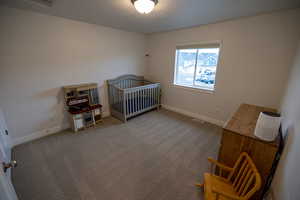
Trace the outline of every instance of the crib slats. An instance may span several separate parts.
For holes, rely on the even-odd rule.
[[[152,88],[152,97],[151,98],[152,102],[152,106],[156,105],[155,104],[155,100],[154,102],[155,96],[155,88]]]
[[[134,106],[133,112],[136,112],[137,108],[136,110],[137,105],[136,98],[136,91],[134,91],[133,94],[133,108]]]
[[[133,109],[134,102],[133,104],[134,98],[134,93],[131,92],[130,95],[131,93],[131,99],[130,104],[131,108],[130,111],[131,109],[130,114],[133,113],[134,107]]]
[[[161,87],[157,87],[157,98],[156,96],[157,105],[161,104],[159,102],[160,88]]]
[[[146,106],[147,100],[147,92],[145,88],[143,91],[143,110],[146,109],[147,105]]]
[[[153,92],[152,88],[150,88],[150,106],[154,106],[151,104],[153,104],[152,100]]]
[[[141,110],[140,109],[140,90],[137,90],[137,111]]]
[[[153,88],[154,93],[153,100],[155,106],[156,104],[156,88]]]
[[[139,93],[140,104],[138,105],[140,106],[139,110],[142,110],[143,109],[142,104],[142,90],[140,90]]]
[[[135,96],[134,101],[135,99],[134,104],[135,109],[134,112],[137,112],[138,108],[136,107],[138,107],[137,96],[137,91],[134,92]]]
[[[123,99],[124,97],[123,102],[123,116],[126,116],[126,100],[127,102],[126,94],[127,93],[123,92]]]
[[[135,101],[135,92],[131,93],[133,94],[132,105],[133,106],[132,113],[136,112],[135,111],[136,102]]]
[[[150,102],[151,94],[151,88],[148,88],[148,105],[150,108],[151,104],[151,100]]]
[[[135,95],[135,104],[134,102],[135,106],[135,113],[138,109],[138,92],[136,89],[134,93]]]
[[[120,93],[120,100],[122,101],[119,102],[121,111],[121,113],[125,114],[124,113],[124,99],[123,90],[118,92]]]
[[[141,90],[141,110],[144,110],[144,102],[145,104],[144,99],[144,90]]]
[[[127,115],[129,115],[130,111],[130,105],[129,107],[130,101],[130,93],[127,93]],[[126,117],[127,117],[127,116],[126,115]]]
[[[124,99],[125,97],[124,103],[124,107],[125,108],[124,111],[125,109],[124,113],[126,119],[127,111],[128,113],[127,106],[128,97],[126,92],[124,92]]]
[[[149,107],[153,106],[152,105],[151,97],[152,95],[152,88],[149,88]]]
[[[139,106],[140,104],[140,109],[138,110],[143,110],[143,103],[142,94],[142,90],[140,90],[139,99],[140,97],[140,102]]]
[[[139,95],[140,91],[141,90],[137,90],[137,110],[140,110],[140,93]]]
[[[150,90],[151,90],[151,99],[150,97],[151,103],[151,108],[154,104],[153,98],[154,94],[154,88],[152,86]]]
[[[157,100],[156,102],[157,96],[156,98],[157,94],[157,87],[155,87],[154,90],[155,90],[155,94],[154,99],[155,105],[157,105]]]
[[[113,89],[113,104],[117,103],[116,102],[116,92],[114,87]]]
[[[147,94],[147,89],[145,89],[144,92],[144,109],[146,109],[148,105],[147,104],[148,97]]]
[[[156,97],[157,91],[155,87],[154,89],[154,95],[153,97],[154,105],[158,104],[156,102]]]
[[[138,111],[138,92],[136,89],[135,94],[135,112]]]
[[[156,105],[156,88],[153,88],[154,92],[153,101],[154,101],[154,105]]]
[[[158,86],[156,89],[157,91],[156,102],[157,100],[157,105],[159,105],[159,94],[160,90]]]
[[[148,87],[146,91],[147,91],[147,107],[150,107],[150,100],[149,102],[150,98],[150,89]]]
[[[135,95],[133,91],[131,94],[132,95],[131,104],[132,108],[131,106],[131,113],[134,113],[135,107],[134,109],[135,104],[134,100],[135,102],[135,97],[134,99]]]
[[[134,111],[134,101],[133,103],[134,99],[134,93],[131,93],[131,115]]]
[[[140,112],[143,108],[143,104],[142,95],[142,90],[139,90],[139,110]]]
[[[135,90],[134,92],[134,112],[138,111],[137,110],[137,95]]]
[[[154,104],[153,98],[154,96],[154,88],[152,86],[151,91],[151,106],[155,105]]]
[[[129,115],[130,115],[132,111],[131,112],[132,106],[131,107],[132,97],[132,93],[128,93],[129,97],[129,103],[128,101],[129,111]]]
[[[155,104],[155,100],[154,102],[155,98],[155,88],[152,88],[152,106],[156,105]]]
[[[151,88],[149,88],[149,107],[153,106],[150,104],[152,104],[151,99]]]
[[[126,118],[130,113],[130,93],[127,93],[127,115]]]
[[[153,101],[154,101],[154,105],[156,105],[156,88],[153,88],[154,92]]]
[[[135,94],[131,93],[131,105],[130,103],[131,107],[131,115],[134,111],[134,107],[133,109],[134,101],[133,103],[134,99],[134,95]]]
[[[140,90],[138,90],[136,91],[137,95],[137,111],[141,110],[140,109],[140,95],[139,94]]]
[[[160,102],[160,84],[153,84],[146,82],[142,82],[138,80],[134,79],[127,79],[125,80],[121,80],[117,82],[114,82],[108,85],[109,97],[109,101],[112,112],[114,116],[119,116],[117,117],[126,121],[127,118],[143,112],[149,110],[158,106]]]

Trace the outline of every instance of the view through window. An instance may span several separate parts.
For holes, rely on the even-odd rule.
[[[175,71],[174,84],[177,85],[196,88],[207,90],[214,90],[215,84],[216,71],[218,62],[219,54],[219,44],[212,45],[206,45],[203,47],[200,46],[196,48],[192,46],[189,48],[187,47],[177,48],[176,53],[176,60]]]

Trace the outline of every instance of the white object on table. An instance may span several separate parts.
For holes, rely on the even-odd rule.
[[[281,124],[281,119],[280,115],[275,113],[261,112],[257,121],[257,122],[254,134],[259,138],[266,141],[274,141],[277,136],[279,132],[280,122]]]

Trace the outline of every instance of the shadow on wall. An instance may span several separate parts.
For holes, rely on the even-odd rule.
[[[69,126],[68,121],[68,115],[67,111],[65,107],[64,98],[64,93],[62,87],[56,87],[58,88],[53,88],[37,93],[38,94],[33,97],[37,98],[42,101],[44,100],[45,102],[50,104],[50,106],[48,105],[46,110],[43,110],[43,112],[47,112],[48,120],[44,121],[45,122],[40,123],[40,128],[43,129],[55,126],[58,126],[64,128],[68,128]]]
[[[66,129],[70,127],[69,115],[65,106],[64,92],[62,87],[58,87],[52,88],[36,93],[34,96],[30,97],[35,100],[36,103],[39,110],[35,110],[34,117],[38,119],[38,126],[33,129],[40,131],[51,129],[59,130]],[[106,81],[103,81],[102,85],[98,83],[98,89],[100,100],[100,104],[104,105],[103,106],[103,111],[105,116],[109,115],[108,97],[107,92],[107,86]],[[79,83],[73,83],[76,84],[81,84]]]
[[[284,95],[281,111],[282,109],[283,122],[282,120],[283,132],[286,136],[286,141],[285,148],[281,157],[274,179],[272,186],[276,200],[284,199],[289,200],[300,199],[300,180],[297,176],[299,172],[300,160],[299,153],[300,155],[300,100],[299,102],[300,94],[300,42],[298,48],[292,68],[290,72],[289,82],[288,83],[285,96]]]
[[[298,162],[299,162],[296,157],[299,157],[294,153],[298,154],[300,151],[300,146],[296,144],[300,142],[300,138],[299,134],[295,131],[300,129],[300,125],[296,124],[290,124],[285,130],[284,134],[282,135],[285,135],[284,140],[285,144],[283,152],[281,156],[279,165],[277,168],[275,176],[273,181],[272,188],[272,192],[275,196],[273,200],[279,200],[283,198],[286,199],[291,199],[291,200],[295,199],[290,196],[290,192],[293,190],[292,187],[296,188],[300,186],[298,185],[297,187],[297,181],[295,181],[295,177],[292,176],[296,175],[292,172],[298,171],[299,166]],[[282,194],[281,191],[285,191]],[[278,187],[280,187],[279,191]],[[280,192],[278,195],[278,191]],[[299,127],[294,127],[297,126]]]

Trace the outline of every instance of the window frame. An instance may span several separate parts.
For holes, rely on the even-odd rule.
[[[194,91],[198,91],[211,94],[215,92],[216,90],[217,80],[217,76],[219,69],[220,60],[222,51],[222,41],[218,40],[216,41],[215,41],[192,43],[179,44],[175,46],[175,59],[173,59],[174,65],[173,70],[172,86],[178,88],[186,89]],[[192,46],[198,47],[193,49],[198,49],[205,48],[205,46],[209,46],[210,45],[214,45],[218,46],[219,50],[218,59],[216,67],[216,72],[215,77],[214,88],[212,89],[203,87],[195,86],[195,79],[197,64],[197,59],[195,65],[193,82],[193,86],[183,85],[178,84],[176,83],[177,71],[178,54],[177,51],[181,49],[177,47]],[[185,48],[187,49],[189,49],[190,48]],[[184,48],[180,48],[183,49],[185,49]],[[198,57],[198,52],[197,55]]]

